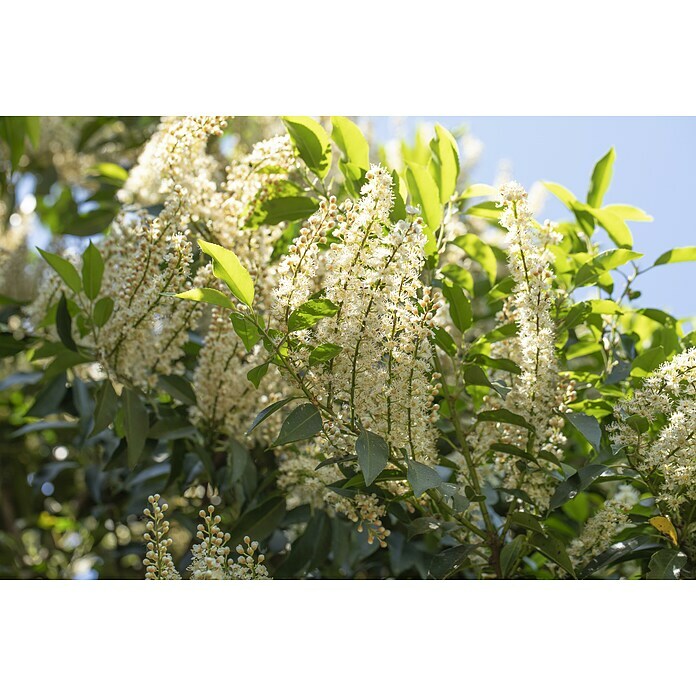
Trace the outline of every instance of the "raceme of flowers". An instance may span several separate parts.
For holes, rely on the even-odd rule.
[[[358,202],[347,200],[339,207],[334,200],[325,201],[289,249],[289,254],[280,268],[274,311],[280,324],[318,288],[337,309],[335,316],[325,318],[312,329],[299,333],[290,357],[303,375],[304,385],[331,415],[326,430],[329,441],[336,449],[352,451],[357,427],[363,427],[383,437],[397,451],[403,448],[412,458],[430,465],[435,462],[435,413],[430,341],[433,318],[432,290],[419,279],[424,263],[425,238],[418,218],[391,223],[389,217],[393,203],[392,178],[384,168],[373,166],[368,172]],[[324,345],[340,346],[340,351],[332,360],[312,365],[310,358],[313,347]],[[320,253],[330,234],[332,240],[326,253]]]
[[[661,365],[656,371],[645,379],[641,387],[635,390],[631,397],[618,403],[612,438],[616,448],[624,450],[630,464],[646,477],[658,476],[658,500],[666,505],[671,514],[679,518],[681,505],[696,498],[696,348],[690,348]]]
[[[191,550],[192,560],[187,569],[191,580],[249,580],[270,579],[267,568],[264,564],[265,556],[258,552],[259,544],[246,536],[236,548],[237,557],[233,558],[232,549],[227,545],[231,537],[229,533],[223,533],[220,528],[221,517],[215,514],[215,507],[211,505],[199,513],[200,522],[197,526],[196,537],[198,541],[194,543]],[[147,550],[144,562],[147,580],[180,580],[181,576],[176,569],[170,551],[172,540],[168,536],[170,528],[169,522],[164,518],[169,506],[165,503],[160,504],[161,495],[155,494],[148,497],[150,507],[144,509],[144,515],[148,520],[144,537]]]

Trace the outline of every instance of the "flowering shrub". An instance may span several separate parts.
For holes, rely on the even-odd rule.
[[[12,501],[0,541],[4,574],[70,576],[84,559],[111,577],[136,575],[142,558],[136,535],[145,533],[146,576],[159,579],[328,578],[693,578],[696,569],[696,347],[680,320],[657,308],[639,308],[635,280],[653,267],[641,265],[628,223],[650,221],[648,214],[629,204],[604,204],[613,169],[613,149],[595,164],[585,202],[556,182],[544,185],[568,210],[568,220],[538,222],[526,190],[515,181],[493,186],[471,183],[456,137],[438,124],[431,138],[380,149],[349,118],[259,120],[180,117],[130,123],[110,119],[73,125],[78,134],[43,135],[70,126],[71,121],[4,119],[6,158],[2,225],[9,223],[0,275],[28,264],[25,221],[14,217],[15,187],[21,176],[43,177],[40,161],[48,156],[54,184],[36,197],[40,220],[53,231],[39,287],[17,296],[4,280],[2,427],[10,438],[2,453],[15,461],[2,475],[3,500]],[[696,246],[666,251],[653,265],[696,260]],[[63,244],[66,233],[92,237],[87,245]],[[612,245],[602,250],[594,233],[602,228]],[[191,526],[192,511],[201,505],[201,524]],[[87,146],[101,130],[112,135]],[[157,487],[170,504],[148,494]],[[136,513],[148,498],[144,521]]]

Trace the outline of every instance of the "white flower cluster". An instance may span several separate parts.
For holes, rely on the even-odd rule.
[[[232,551],[227,545],[231,537],[229,533],[224,533],[218,528],[222,518],[215,514],[214,506],[210,505],[207,509],[198,512],[202,522],[197,525],[196,539],[200,540],[191,547],[192,559],[188,569],[191,580],[246,580],[269,579],[268,570],[264,564],[265,556],[257,553],[259,544],[248,537],[244,537],[244,546],[240,544],[235,548],[238,555],[236,559],[230,557]],[[144,563],[146,570],[146,579],[159,580],[182,579],[175,568],[169,549],[173,541],[168,538],[169,524],[163,517],[168,508],[167,503],[159,505],[160,495],[156,494],[147,498],[152,510],[145,508],[144,513],[149,519],[144,537],[147,545],[147,551]]]
[[[616,421],[612,428],[612,441],[617,448],[623,448],[632,466],[646,476],[656,473],[661,476],[660,494],[659,499],[665,502],[673,513],[678,514],[680,506],[686,502],[696,500],[696,348],[690,348],[664,363],[651,375],[645,379],[641,388],[636,390],[632,397],[619,403],[615,410]]]
[[[198,359],[192,383],[196,398],[196,405],[191,407],[190,414],[193,423],[219,433],[234,437],[241,438],[250,426],[254,415],[267,405],[285,397],[285,384],[275,366],[270,366],[268,374],[264,378],[262,390],[257,390],[247,378],[247,373],[264,362],[266,358],[259,345],[249,353],[233,330],[229,317],[229,311],[214,306],[211,318]],[[253,440],[268,445],[277,434],[280,423],[281,411],[267,419],[252,432]]]
[[[396,449],[403,448],[415,459],[432,464],[436,460],[434,422],[437,408],[433,403],[433,393],[430,337],[434,311],[430,288],[423,285],[420,276],[424,263],[425,236],[419,219],[392,224],[389,219],[393,198],[391,177],[385,169],[374,166],[368,171],[359,202],[345,201],[340,209],[332,199],[324,204],[290,249],[290,257],[281,269],[281,278],[276,292],[275,315],[282,322],[312,292],[320,275],[325,297],[339,308],[335,316],[321,320],[313,329],[296,334],[300,345],[290,356],[304,377],[305,385],[336,418],[326,426],[330,441],[340,449],[352,449],[352,435],[345,439],[346,433],[361,426],[382,436]],[[308,359],[312,348],[324,344],[339,345],[342,351],[330,361],[312,365]],[[316,247],[324,244],[330,232],[335,240],[322,256]]]
[[[177,580],[182,578],[175,567],[169,548],[173,542],[169,536],[169,522],[163,518],[168,506],[165,502],[160,506],[160,494],[148,496],[148,501],[152,509],[146,507],[143,512],[148,519],[144,536],[147,550],[143,563],[146,568],[146,580]]]
[[[386,514],[386,509],[375,494],[358,493],[353,498],[342,495],[327,487],[342,477],[340,469],[334,464],[316,469],[323,459],[321,448],[315,443],[309,443],[293,449],[287,448],[280,454],[278,485],[281,490],[285,491],[288,509],[307,504],[314,510],[325,510],[329,515],[341,514],[358,525],[358,531],[366,530],[369,544],[377,540],[382,547],[386,547],[386,540],[390,533],[385,527],[382,520]]]
[[[156,387],[158,376],[182,372],[183,347],[201,315],[202,306],[192,303],[184,303],[170,295],[190,288],[207,285],[213,276],[209,268],[203,267],[191,282],[190,277],[193,260],[192,245],[178,215],[180,201],[172,195],[158,218],[141,215],[125,215],[115,222],[101,247],[106,266],[101,295],[115,300],[112,315],[99,332],[96,346],[98,358],[116,378],[147,390]]]
[[[576,568],[582,567],[610,546],[614,537],[629,523],[628,513],[638,502],[640,497],[638,491],[630,485],[620,485],[616,494],[611,498],[605,501],[601,508],[587,521],[579,537],[572,540],[568,550],[569,557]]]
[[[216,189],[215,183],[220,167],[217,160],[207,153],[208,138],[213,135],[221,135],[227,121],[221,117],[171,117],[163,118],[158,130],[148,142],[119,194],[122,203],[133,203],[148,206],[164,202],[178,185],[180,190],[179,197],[183,202],[183,211],[194,220],[207,217],[210,211],[211,195]]]
[[[519,366],[521,373],[513,378],[511,390],[503,400],[495,396],[487,398],[487,407],[503,407],[524,417],[533,428],[531,432],[524,428],[507,424],[491,424],[477,431],[477,439],[471,443],[473,450],[482,457],[493,442],[509,444],[534,454],[545,451],[557,457],[561,454],[565,439],[562,433],[564,419],[559,413],[574,394],[572,386],[561,381],[555,351],[555,326],[551,313],[554,296],[552,262],[553,258],[547,246],[559,240],[559,235],[548,221],[541,229],[533,220],[526,192],[517,182],[509,182],[500,188],[499,205],[503,208],[499,222],[507,230],[508,264],[515,286],[515,292],[503,309],[500,318],[517,323],[516,337],[496,345],[494,355],[511,359]],[[545,507],[555,484],[547,473],[545,464],[521,474],[513,464],[514,456],[500,454],[496,459],[495,471],[508,487],[520,487],[520,477],[524,475],[524,488],[538,507]]]

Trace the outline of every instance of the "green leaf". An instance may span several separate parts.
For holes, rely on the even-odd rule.
[[[338,311],[338,306],[326,298],[320,298],[309,300],[293,311],[288,320],[288,328],[289,332],[293,332],[307,329],[312,327],[323,318],[334,316]]]
[[[196,397],[190,382],[180,375],[173,374],[160,376],[160,387],[175,399],[186,405],[196,405]]]
[[[591,178],[590,186],[587,197],[587,202],[591,207],[596,208],[601,206],[603,201],[604,196],[610,184],[613,173],[613,167],[615,159],[615,151],[613,147],[596,163]]]
[[[303,534],[292,543],[291,549],[286,561],[282,564],[274,574],[274,578],[281,579],[301,576],[308,571],[321,565],[325,560],[331,549],[331,520],[325,512],[316,512],[311,518]]]
[[[371,485],[380,473],[386,468],[389,454],[389,446],[382,437],[367,430],[362,430],[356,441],[356,451],[359,466],[362,472],[367,486]]]
[[[631,364],[631,376],[641,377],[645,377],[651,373],[665,361],[665,353],[662,346],[657,346],[643,352],[634,359]]]
[[[442,349],[447,355],[454,356],[457,352],[457,346],[456,344],[448,332],[444,329],[440,327],[434,327],[434,338],[436,345]]]
[[[78,273],[74,266],[66,259],[60,256],[44,250],[38,249],[39,252],[44,259],[58,274],[70,289],[76,293],[80,293],[82,289],[82,282]]]
[[[610,472],[608,468],[601,464],[590,464],[578,470],[565,480],[560,483],[553,495],[549,504],[549,509],[553,510],[560,507],[573,498],[580,492],[584,490],[598,478]]]
[[[504,453],[532,462],[537,462],[536,458],[531,454],[520,448],[510,444],[502,443],[495,443],[489,448],[491,451]]]
[[[510,517],[512,523],[516,525],[540,534],[544,533],[540,520],[536,517],[529,513],[523,512],[513,512]]]
[[[600,452],[601,442],[601,429],[599,423],[595,417],[582,413],[567,412],[563,414],[566,420],[589,442],[596,452]]]
[[[435,469],[417,461],[408,459],[408,468],[407,479],[413,490],[414,496],[418,498],[429,489],[436,488],[443,482]]]
[[[284,518],[286,510],[285,499],[281,496],[272,496],[256,507],[243,513],[230,531],[231,536],[229,545],[232,549],[243,540],[244,536],[249,536],[255,540],[262,541],[272,534],[278,527]]]
[[[612,249],[601,253],[580,267],[577,273],[575,280],[576,287],[593,283],[597,276],[619,267],[630,261],[642,258],[643,254],[626,249]]]
[[[460,196],[461,199],[465,199],[477,197],[488,197],[497,196],[498,191],[495,187],[487,184],[472,184],[465,189]]]
[[[236,310],[236,305],[228,296],[216,289],[212,288],[194,288],[177,294],[176,293],[175,297],[183,299],[215,305],[227,309]]]
[[[533,430],[533,426],[526,421],[526,419],[521,416],[506,409],[497,409],[493,410],[483,411],[478,414],[477,419],[480,422],[498,422],[510,424],[525,428],[529,430]]]
[[[474,551],[475,546],[467,544],[453,547],[445,550],[433,557],[429,570],[429,575],[436,579],[447,579],[461,569],[469,555]]]
[[[39,116],[25,116],[25,130],[31,144],[34,148],[38,148],[40,140],[41,120]]]
[[[575,195],[566,188],[557,183],[553,182],[544,181],[543,184],[548,190],[570,210],[574,212],[574,205],[577,201]]]
[[[83,263],[82,268],[82,278],[85,294],[89,300],[95,299],[98,295],[101,289],[104,267],[104,263],[101,255],[97,247],[91,241],[82,256]]]
[[[247,351],[251,351],[258,342],[260,338],[259,332],[255,324],[246,316],[238,312],[234,312],[230,316],[233,327],[236,333],[242,341]]]
[[[56,330],[61,341],[69,350],[77,352],[77,347],[72,336],[72,319],[68,309],[67,301],[64,293],[61,293],[61,297],[57,304],[56,313]]]
[[[460,287],[445,280],[442,287],[443,293],[449,304],[450,315],[455,325],[462,333],[471,327],[473,320],[471,304]]]
[[[333,139],[345,155],[348,161],[366,172],[370,168],[369,157],[369,145],[359,127],[349,119],[341,116],[333,116],[331,122],[333,127],[331,135]]]
[[[419,205],[422,212],[422,216],[428,228],[426,232],[428,240],[425,246],[425,255],[430,255],[436,251],[435,233],[442,221],[442,208],[437,184],[426,167],[416,163],[410,163],[406,170],[406,178],[413,203]]]
[[[606,209],[599,209],[587,207],[587,210],[606,231],[613,242],[619,247],[631,249],[633,243],[633,239],[629,228],[621,218]]]
[[[439,124],[435,124],[435,136],[430,144],[432,155],[430,171],[438,187],[440,194],[440,202],[443,206],[448,202],[455,192],[460,169],[458,147],[455,139],[450,132]]]
[[[109,162],[100,162],[89,173],[112,180],[121,186],[128,179],[128,173],[124,168],[117,164]]]
[[[291,117],[283,117],[283,122],[300,156],[310,169],[323,179],[329,171],[331,160],[331,144],[328,135],[321,125],[309,117],[295,116]]]
[[[320,413],[314,404],[306,403],[299,406],[288,415],[282,425],[280,433],[271,447],[275,447],[310,438],[321,432],[323,424]]]
[[[248,435],[260,424],[284,406],[297,398],[298,397],[288,397],[272,404],[268,406],[258,413],[249,429],[247,430],[246,434]]]
[[[282,222],[289,221],[305,220],[311,216],[318,208],[317,202],[312,198],[301,196],[289,196],[283,197],[273,198],[264,202],[261,209],[266,213],[262,220],[262,224],[269,225],[276,225]]]
[[[655,266],[673,263],[696,261],[696,246],[691,246],[672,249],[662,254],[654,263]]]
[[[611,205],[603,206],[602,210],[609,212],[625,221],[648,222],[653,221],[652,217],[644,211],[636,207],[623,204],[613,204]]]
[[[133,468],[137,463],[143,450],[149,429],[149,419],[147,411],[138,394],[132,389],[124,388],[122,395],[123,405],[123,422],[126,440],[128,445],[127,456],[129,467]]]
[[[213,271],[215,276],[224,281],[232,293],[243,303],[251,308],[254,297],[254,286],[250,275],[233,252],[213,243],[199,240],[200,248],[213,259]]]
[[[497,273],[497,263],[495,255],[491,247],[474,234],[469,233],[456,238],[452,243],[465,251],[468,256],[479,264],[488,278],[492,286],[495,282]]]
[[[647,580],[678,580],[682,570],[687,562],[687,558],[685,554],[677,549],[662,549],[654,554],[649,561],[649,571],[647,575]]]
[[[509,543],[504,546],[500,553],[500,563],[503,578],[509,578],[520,561],[524,557],[526,550],[526,543],[523,536],[517,536]]]
[[[338,355],[342,351],[342,347],[332,343],[324,343],[314,348],[311,352],[309,358],[309,365],[311,366],[329,361]]]
[[[554,537],[545,536],[541,534],[534,533],[529,540],[531,545],[574,577],[575,577],[575,571],[572,564],[562,543]]]
[[[95,304],[92,317],[95,325],[100,328],[105,325],[113,313],[114,303],[113,299],[109,297],[102,297]]]
[[[493,222],[498,222],[502,211],[500,209],[495,201],[484,201],[466,209],[463,214],[466,215],[477,217]]]
[[[269,363],[267,362],[253,368],[247,372],[247,379],[258,389],[261,381],[268,371],[269,367]]]
[[[100,387],[95,409],[94,424],[90,436],[91,437],[101,432],[113,422],[119,406],[119,401],[110,380],[106,379]]]

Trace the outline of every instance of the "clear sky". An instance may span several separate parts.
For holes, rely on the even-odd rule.
[[[475,182],[492,183],[503,160],[510,164],[513,177],[528,188],[536,181],[548,180],[560,183],[584,201],[593,164],[613,145],[616,149],[614,178],[605,198],[604,203],[627,203],[641,208],[655,218],[651,223],[629,222],[634,239],[634,249],[645,254],[639,265],[650,265],[662,252],[675,247],[696,245],[696,205],[696,117],[409,117],[405,122],[407,131],[412,132],[419,122],[440,123],[451,129],[467,124],[471,134],[483,142],[483,151],[473,174]],[[662,308],[681,318],[696,316],[696,263],[683,263],[659,267],[640,277],[636,287],[644,293],[638,301],[639,305]],[[540,216],[567,220],[569,213],[550,195]],[[378,141],[394,137],[394,119],[384,117],[375,121]]]

